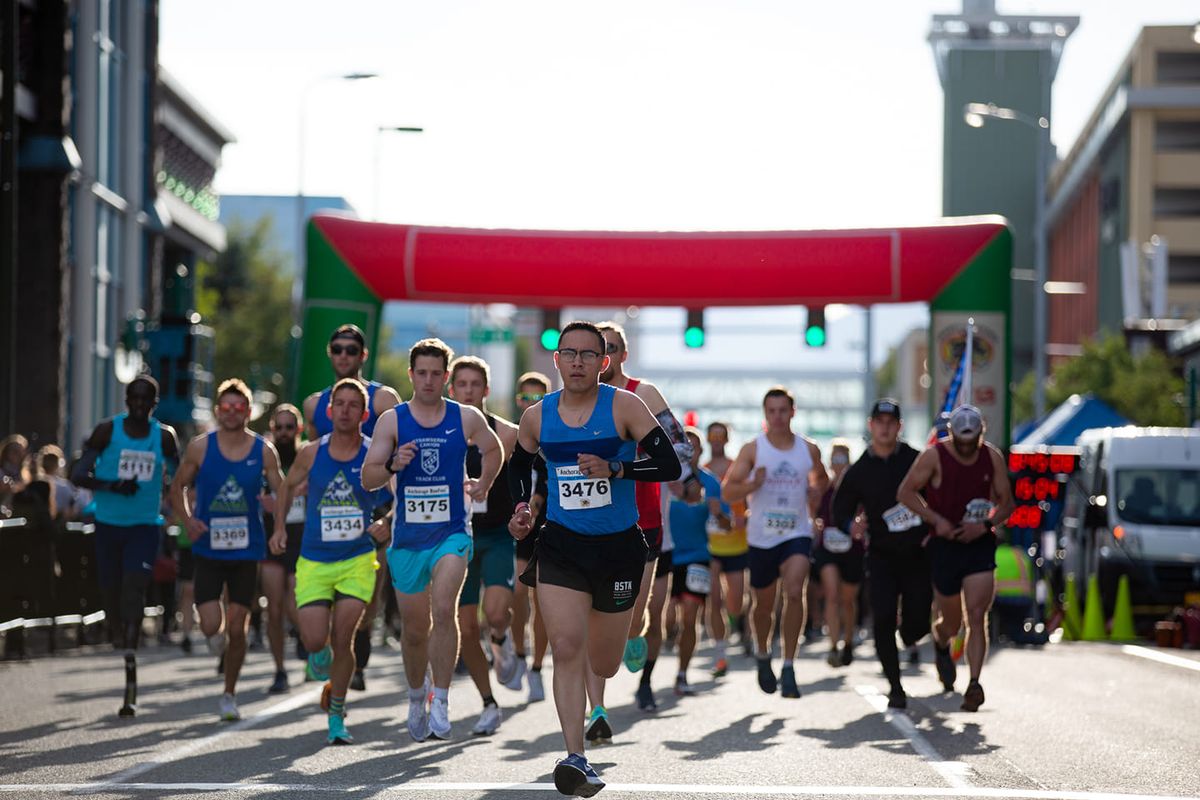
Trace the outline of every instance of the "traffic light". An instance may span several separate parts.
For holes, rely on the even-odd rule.
[[[807,319],[804,336],[806,345],[816,348],[825,346],[827,342],[825,311],[825,306],[809,306],[807,310]]]
[[[561,329],[561,309],[542,309],[541,315],[542,319],[540,342],[543,349],[551,352],[557,350]]]
[[[704,313],[703,309],[687,309],[687,320],[684,335],[684,339],[685,345],[689,348],[699,348],[703,346],[705,341],[704,318]]]

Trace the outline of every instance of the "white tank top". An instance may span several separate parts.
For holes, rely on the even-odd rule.
[[[812,526],[808,506],[808,477],[813,465],[807,444],[802,437],[796,435],[792,449],[782,451],[770,444],[765,433],[756,437],[756,457],[751,474],[760,467],[765,467],[767,475],[765,483],[747,498],[748,511],[747,532],[748,544],[754,548],[768,549],[792,539],[812,536]]]

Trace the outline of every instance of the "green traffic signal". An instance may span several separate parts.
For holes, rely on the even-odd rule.
[[[826,343],[826,333],[824,328],[816,326],[810,326],[806,329],[805,336],[805,341],[808,346],[813,347],[823,347]]]
[[[555,351],[558,347],[560,335],[560,331],[556,328],[546,328],[542,333],[540,339],[541,346],[548,351]]]
[[[702,327],[691,326],[686,329],[684,335],[684,339],[685,345],[689,348],[699,348],[704,345],[705,333]]]

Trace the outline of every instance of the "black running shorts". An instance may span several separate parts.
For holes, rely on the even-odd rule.
[[[224,589],[228,586],[228,602],[252,609],[255,598],[258,569],[258,562],[250,560],[234,560],[210,559],[194,553],[194,601],[197,606],[216,600],[220,600]]]
[[[968,543],[955,542],[939,537],[932,537],[928,546],[933,584],[938,593],[944,596],[952,596],[961,593],[963,579],[967,576],[976,573],[993,571],[996,566],[995,556],[997,539],[993,533],[986,533],[980,537]]]
[[[527,585],[547,584],[559,586],[590,594],[594,610],[606,613],[621,613],[632,609],[640,589],[646,558],[646,542],[637,526],[617,533],[600,535],[581,535],[553,522],[547,522],[541,529],[535,553],[521,579]]]

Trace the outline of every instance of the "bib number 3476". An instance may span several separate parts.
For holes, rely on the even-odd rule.
[[[558,494],[561,507],[566,510],[589,510],[610,505],[612,501],[610,480],[606,478],[599,479],[584,477],[577,466],[556,467],[556,474],[558,481]]]

